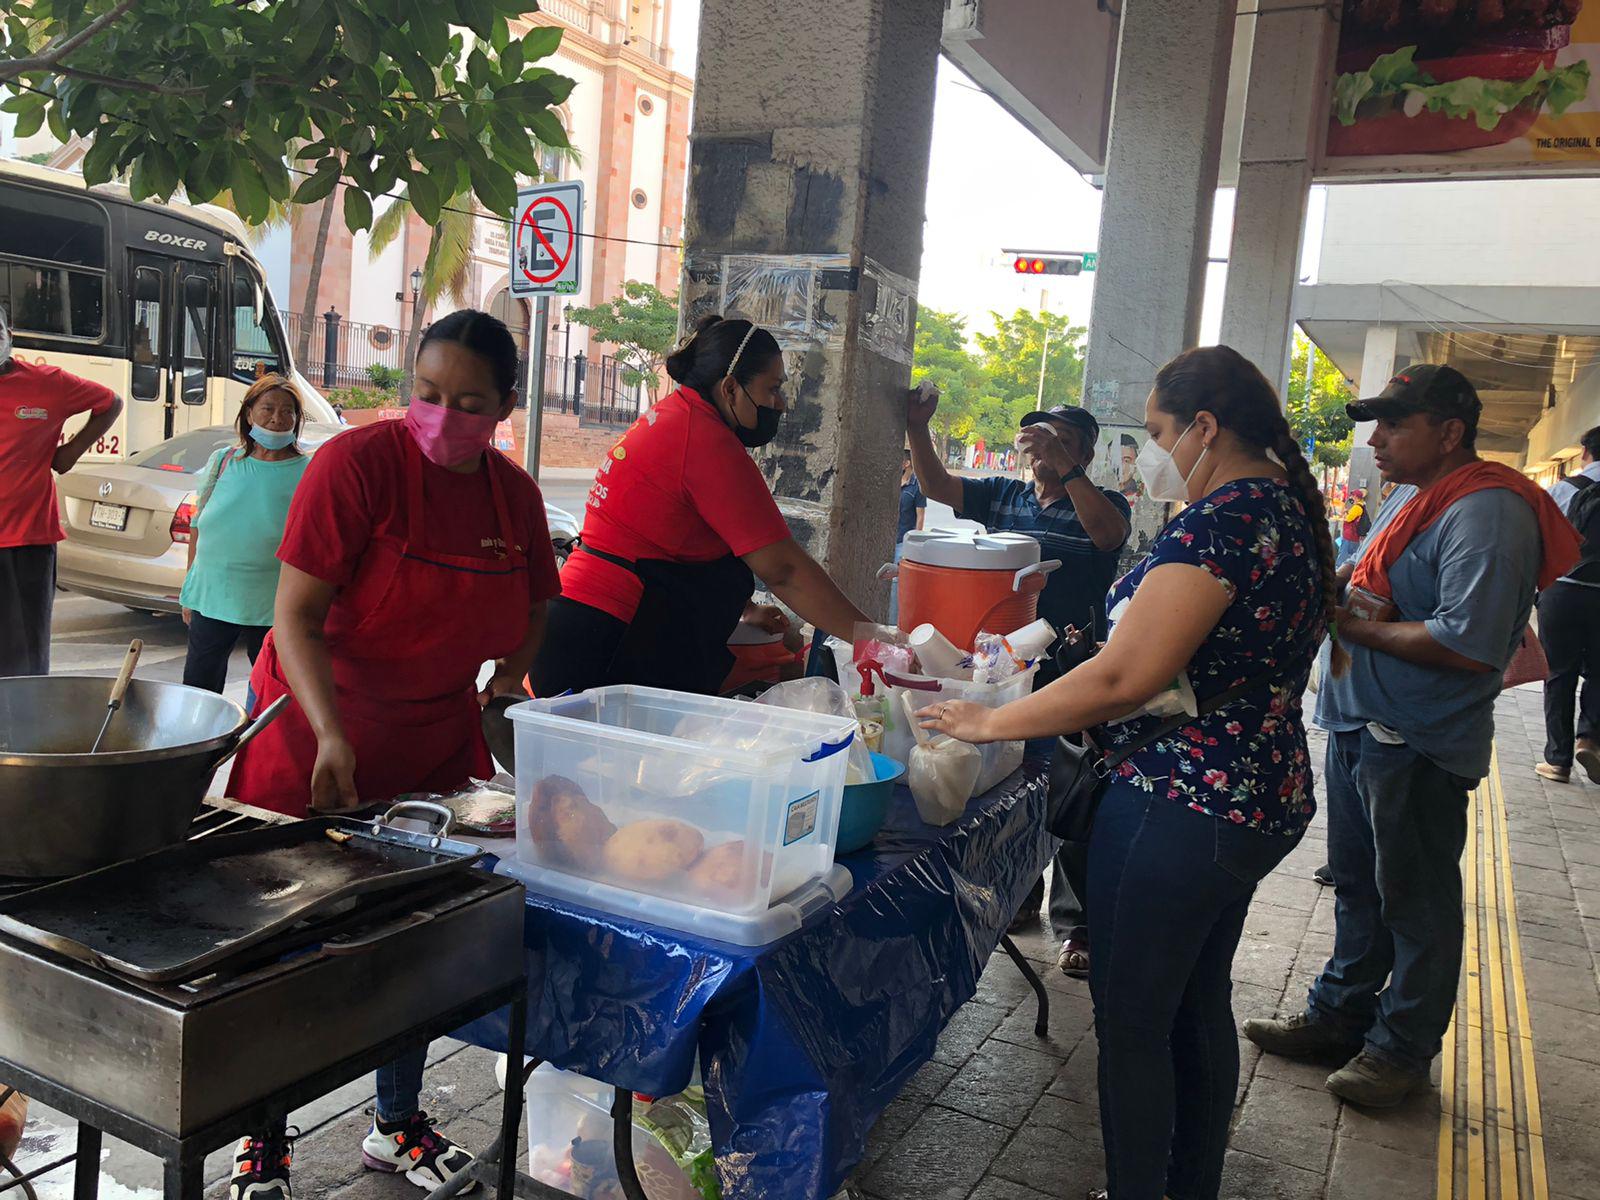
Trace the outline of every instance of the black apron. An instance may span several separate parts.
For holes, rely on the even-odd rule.
[[[579,549],[636,574],[644,587],[639,605],[605,674],[612,683],[640,685],[708,695],[717,694],[736,661],[727,644],[755,590],[755,575],[741,559],[731,554],[705,563],[681,563],[664,560],[629,560],[584,545]]]

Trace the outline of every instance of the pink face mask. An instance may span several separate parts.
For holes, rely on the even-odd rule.
[[[438,465],[448,468],[462,465],[484,452],[491,444],[499,420],[495,413],[474,414],[452,409],[413,397],[406,411],[405,421],[412,436],[426,457]]]

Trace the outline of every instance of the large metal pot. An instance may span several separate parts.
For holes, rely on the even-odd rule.
[[[217,768],[274,719],[286,701],[279,700],[248,725],[243,708],[215,693],[174,683],[133,680],[98,753],[87,753],[104,718],[109,679],[77,676],[0,677],[0,875],[32,878],[74,875],[161,848],[184,839]]]

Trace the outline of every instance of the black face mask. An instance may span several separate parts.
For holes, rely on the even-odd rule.
[[[781,414],[777,409],[757,405],[741,385],[740,390],[745,392],[756,412],[756,424],[754,428],[746,428],[740,423],[736,411],[734,415],[734,431],[741,444],[748,448],[760,448],[770,443],[775,437],[778,431]]]

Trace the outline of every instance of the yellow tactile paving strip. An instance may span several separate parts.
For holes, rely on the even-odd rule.
[[[1486,778],[1472,796],[1463,864],[1465,931],[1462,992],[1442,1050],[1437,1180],[1437,1200],[1548,1200],[1549,1194],[1535,1060],[1516,910],[1504,796],[1497,755]]]

